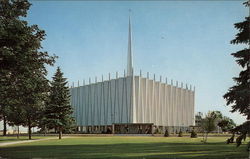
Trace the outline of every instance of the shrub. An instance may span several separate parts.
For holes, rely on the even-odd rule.
[[[177,131],[176,129],[175,134],[178,134],[178,130]]]
[[[154,134],[159,134],[160,133],[158,128],[156,128],[154,132]]]
[[[164,137],[169,137],[169,134],[168,129],[166,129],[164,135]]]
[[[178,137],[182,137],[183,135],[181,130],[180,129],[178,136]]]
[[[191,138],[197,138],[197,134],[193,129],[191,132]]]
[[[155,128],[154,133],[155,134],[163,134],[164,133],[162,129],[158,128]]]

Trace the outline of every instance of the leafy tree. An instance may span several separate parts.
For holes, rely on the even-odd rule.
[[[1,114],[10,124],[28,126],[29,138],[31,140],[31,127],[37,126],[37,122],[41,116],[40,113],[44,105],[44,100],[46,99],[49,86],[46,78],[47,72],[45,65],[47,64],[52,66],[55,61],[55,56],[49,56],[47,52],[42,51],[41,42],[45,36],[45,32],[39,29],[37,25],[28,25],[27,21],[23,20],[31,4],[26,0],[18,1],[20,0],[1,0],[0,3],[0,69],[0,98],[5,100],[0,100]],[[16,117],[20,114],[20,118]]]
[[[224,115],[219,111],[212,111],[211,114],[213,117],[214,115],[217,120],[217,126],[219,126],[222,130],[224,132],[232,130],[236,125],[233,120],[226,116],[222,116]]]
[[[17,138],[19,138],[19,126],[22,125],[22,124],[26,117],[23,115],[26,114],[22,111],[25,111],[16,103],[17,104],[13,104],[12,107],[8,107],[9,109],[9,111],[7,112],[9,120],[8,124],[11,126],[16,126],[18,127]]]
[[[3,119],[4,126],[3,135],[6,135],[7,118],[8,106],[12,105],[14,100],[16,99],[15,87],[14,89],[13,84],[16,80],[17,79],[13,78],[15,75],[14,73],[17,68],[18,70],[18,64],[17,66],[18,61],[15,50],[14,49],[19,46],[17,44],[19,39],[16,39],[18,36],[14,30],[19,26],[15,25],[18,24],[18,17],[21,16],[26,16],[26,11],[29,6],[30,5],[26,2],[18,2],[0,1],[0,38],[1,36],[0,43],[0,98],[1,119]]]
[[[205,143],[207,142],[207,138],[208,134],[216,129],[218,117],[216,113],[211,112],[207,112],[209,113],[205,116],[206,117],[202,119],[201,123],[201,127],[203,130],[203,142]]]
[[[69,88],[67,87],[67,83],[66,78],[63,77],[63,73],[61,71],[59,67],[58,67],[56,72],[51,83],[50,95],[49,96],[49,101],[45,108],[45,122],[48,128],[54,128],[58,130],[59,134],[59,139],[61,139],[63,130],[65,131],[65,129],[69,127],[73,122],[72,113],[73,111],[71,106],[70,105],[70,99]]]
[[[219,111],[214,111],[210,112],[211,114],[211,116],[213,116],[218,119],[218,120],[223,118],[223,116],[221,112]]]
[[[231,131],[235,126],[236,128],[236,125],[234,121],[228,117],[224,116],[223,117],[220,121],[219,121],[217,125],[220,127],[223,132],[226,132]]]
[[[194,128],[191,132],[191,138],[197,138],[197,134],[194,130]]]
[[[14,88],[12,84],[13,84],[13,78],[11,78],[10,74],[6,73],[8,72],[7,66],[3,66],[3,68],[1,65],[4,65],[4,63],[1,63],[1,57],[2,57],[3,57],[2,53],[5,53],[1,51],[0,54],[0,75],[0,113],[0,120],[3,120],[3,136],[6,136],[8,120],[8,118],[7,118],[9,115],[11,107],[9,106],[17,104],[17,100],[15,98],[16,93]],[[2,33],[0,29],[0,38]],[[0,50],[1,50],[1,46],[0,48]],[[0,20],[1,22],[1,18]],[[1,45],[1,42],[0,44]]]
[[[245,139],[246,135],[249,134],[250,136],[250,46],[250,16],[247,16],[244,21],[234,24],[235,28],[239,30],[239,33],[237,33],[235,39],[231,40],[231,44],[242,44],[246,46],[244,49],[231,54],[233,56],[236,58],[236,61],[242,69],[242,71],[240,72],[238,77],[233,78],[236,83],[235,85],[230,88],[229,89],[227,93],[223,96],[226,100],[227,101],[227,105],[232,107],[231,113],[232,112],[238,112],[244,116],[246,116],[247,121],[241,125],[237,126],[233,131],[235,132],[239,132],[241,135],[236,139],[237,145],[238,146],[240,145],[243,139]],[[245,7],[250,7],[250,1],[243,3],[247,6]]]

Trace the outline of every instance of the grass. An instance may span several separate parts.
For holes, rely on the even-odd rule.
[[[195,158],[199,159],[206,158],[248,158],[248,153],[246,150],[246,142],[237,149],[234,144],[227,145],[224,141],[228,138],[222,137],[212,137],[208,138],[208,143],[204,144],[200,142],[202,138],[177,137],[170,137],[166,138],[162,137],[127,137],[115,136],[113,137],[79,137],[65,138],[61,140],[55,139],[40,141],[29,143],[0,147],[0,156],[8,158],[141,158],[145,159],[152,158]]]
[[[19,138],[18,140],[16,136],[0,136],[0,143],[7,142],[21,141],[28,140],[28,136],[19,136]],[[46,137],[40,136],[32,136],[32,139],[41,139]]]

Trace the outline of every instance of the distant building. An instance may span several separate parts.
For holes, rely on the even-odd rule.
[[[17,134],[18,132],[18,126],[9,126],[7,123],[7,130],[6,134]],[[28,129],[27,127],[19,126],[19,132],[20,134],[27,133],[28,133]],[[3,133],[3,128],[4,130],[3,125],[3,121],[0,121],[0,135],[4,134]],[[33,127],[32,130],[32,132],[37,132],[38,130],[38,128],[37,127]]]
[[[127,73],[124,72],[124,77],[118,77],[118,72],[115,79],[110,79],[110,74],[108,80],[104,81],[102,76],[102,80],[98,82],[97,78],[93,84],[89,79],[89,84],[81,86],[73,87],[70,89],[71,99],[71,104],[74,110],[73,116],[75,117],[79,131],[91,133],[111,132],[116,133],[151,133],[156,130],[164,131],[167,127],[172,132],[180,131],[178,130],[182,129],[182,131],[188,130],[189,126],[194,125],[195,120],[194,114],[195,94],[195,90],[181,84],[179,86],[177,81],[175,86],[172,80],[169,85],[166,80],[164,83],[161,78],[156,82],[155,75],[153,79],[149,79],[149,73],[147,73],[147,77],[142,77],[142,75],[134,75],[133,70],[132,48],[131,44],[132,42],[130,18],[129,19],[128,53],[127,69]]]
[[[198,112],[195,116],[195,126],[199,126],[200,128],[201,125],[203,114],[204,113]]]

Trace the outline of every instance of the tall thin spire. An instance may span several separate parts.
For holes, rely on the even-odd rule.
[[[130,14],[129,17],[129,25],[128,40],[128,48],[127,63],[127,76],[132,76],[133,72],[133,62],[132,49],[132,45],[131,47],[132,40],[131,29]],[[131,12],[131,10],[128,11]]]

